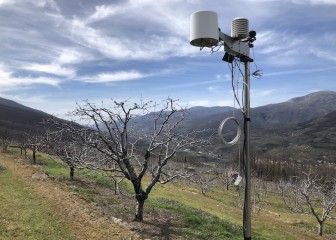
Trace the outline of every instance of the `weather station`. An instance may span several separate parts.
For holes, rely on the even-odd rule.
[[[243,146],[243,167],[242,173],[245,184],[243,222],[244,240],[252,239],[251,232],[251,173],[250,150],[250,74],[250,63],[254,61],[250,56],[250,49],[254,47],[253,43],[256,39],[256,31],[249,31],[249,23],[247,18],[236,18],[232,21],[231,30],[231,36],[222,32],[218,26],[218,17],[216,12],[210,11],[199,11],[192,14],[190,18],[190,44],[201,49],[206,48],[210,48],[211,52],[224,46],[224,56],[222,60],[232,65],[231,71],[233,91],[235,99],[238,103],[242,112],[244,121],[244,126],[243,131],[244,135]],[[234,145],[239,141],[241,133],[238,120],[234,117],[230,117],[223,120],[219,127],[218,132],[225,145]],[[234,88],[234,68],[238,68],[237,72],[243,76],[242,87],[243,85],[242,104],[241,104]],[[223,137],[223,126],[230,121],[235,123],[237,127],[236,137],[229,141]],[[257,70],[251,75],[260,76],[260,70]],[[239,184],[241,177],[237,177],[235,184]],[[240,63],[244,64],[244,72],[240,68]]]

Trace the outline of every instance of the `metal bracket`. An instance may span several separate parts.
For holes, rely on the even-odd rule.
[[[229,36],[219,31],[219,37],[223,42],[224,40],[224,50],[231,56],[240,58],[242,62],[248,62],[246,61],[252,62],[253,60],[249,57],[250,49],[248,42],[244,41],[242,40],[244,39],[236,39]]]

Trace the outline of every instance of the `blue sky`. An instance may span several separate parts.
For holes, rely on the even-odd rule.
[[[250,30],[257,30],[257,40],[254,44],[254,58],[258,68],[263,70],[264,76],[260,79],[251,78],[251,106],[256,106],[285,101],[293,97],[300,96],[319,90],[336,90],[335,74],[336,70],[336,0],[239,0],[233,1],[213,0],[209,1],[195,0],[57,0],[0,0],[0,96],[61,117],[75,108],[77,102],[87,99],[91,102],[107,102],[112,98],[116,100],[161,100],[169,97],[180,100],[183,105],[192,106],[233,106],[233,97],[230,80],[230,71],[227,64],[221,60],[224,53],[223,48],[211,55],[209,49],[200,50],[189,45],[189,18],[193,12],[201,10],[210,10],[218,12],[219,26],[224,33],[230,34],[231,20],[237,17],[249,18]],[[253,63],[250,69],[255,70]]]

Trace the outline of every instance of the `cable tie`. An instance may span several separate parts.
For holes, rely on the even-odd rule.
[[[249,121],[250,123],[251,119],[250,118],[246,118],[245,116],[244,120],[247,121]]]

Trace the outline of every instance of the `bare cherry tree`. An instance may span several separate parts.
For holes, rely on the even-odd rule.
[[[224,189],[229,190],[229,186],[235,181],[235,176],[237,176],[238,172],[232,165],[223,163],[219,163],[217,167],[217,170],[219,174],[219,181],[224,185]]]
[[[185,109],[179,107],[176,101],[168,99],[161,104],[155,104],[151,102],[129,104],[127,101],[123,102],[113,102],[113,106],[109,108],[103,107],[98,107],[94,104],[86,102],[84,106],[78,106],[74,113],[75,117],[80,117],[84,120],[87,120],[95,127],[86,129],[92,133],[91,138],[86,140],[86,144],[104,154],[109,160],[111,166],[115,166],[114,171],[119,172],[124,175],[126,179],[132,183],[135,195],[136,201],[135,221],[143,221],[143,216],[144,204],[150,193],[156,183],[166,183],[181,176],[181,171],[174,171],[168,167],[171,160],[176,153],[192,145],[204,143],[202,139],[198,137],[200,131],[181,132],[179,128],[185,116]],[[145,122],[139,123],[137,116],[140,114],[147,114],[144,118]],[[148,184],[143,187],[143,180],[146,175]]]
[[[17,142],[18,142],[18,146],[20,149],[20,153],[22,157],[24,154],[25,160],[27,157],[27,151],[28,139],[28,135],[25,131],[24,133],[20,134],[19,138]]]
[[[296,212],[308,214],[312,214],[315,218],[319,225],[319,229],[318,232],[321,237],[323,233],[323,223],[328,219],[335,219],[336,217],[335,209],[336,203],[336,182],[330,182],[327,184],[322,184],[319,177],[310,173],[304,173],[302,179],[298,179],[294,182],[282,182],[279,187],[285,204],[291,211]]]
[[[218,174],[213,167],[208,167],[205,169],[198,169],[198,170],[189,180],[198,187],[200,188],[203,195],[204,197],[212,188],[216,187],[215,186],[218,182]]]
[[[1,129],[0,132],[0,143],[2,147],[2,152],[7,152],[9,146],[11,146],[14,141],[14,134],[8,130],[6,129]]]
[[[70,181],[74,180],[74,174],[76,168],[82,168],[86,163],[90,163],[88,156],[92,157],[92,155],[89,155],[90,150],[87,145],[83,144],[82,139],[86,139],[86,132],[79,132],[75,135],[71,134],[67,129],[78,129],[77,124],[75,128],[71,124],[63,123],[54,118],[46,120],[46,125],[49,125],[48,130],[46,127],[46,151],[50,154],[54,155],[60,158],[63,163],[69,167],[70,173]],[[84,133],[84,136],[79,135]]]
[[[36,155],[37,151],[39,151],[43,148],[45,147],[46,137],[45,133],[43,129],[39,129],[35,128],[36,129],[31,130],[27,133],[25,133],[25,138],[26,140],[25,145],[25,149],[27,148],[31,150],[32,152],[32,160],[33,164],[36,164]],[[25,151],[25,158],[26,156],[26,149]]]

